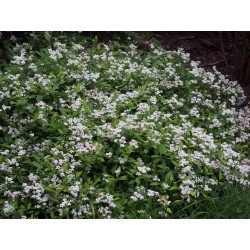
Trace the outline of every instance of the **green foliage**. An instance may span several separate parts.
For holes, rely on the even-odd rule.
[[[211,192],[207,198],[203,200],[196,202],[191,203],[189,206],[181,207],[180,205],[175,208],[177,212],[176,212],[172,218],[185,219],[250,219],[250,212],[249,208],[250,204],[250,193],[249,188],[244,188],[239,185],[226,185],[217,192]]]
[[[0,73],[0,218],[176,218],[191,216],[198,217],[205,214],[203,208],[199,211],[200,204],[214,200],[213,195],[229,184],[237,183],[247,189],[249,185],[249,112],[248,108],[236,110],[234,106],[244,101],[244,95],[240,86],[228,80],[215,69],[209,71],[199,68],[196,62],[190,62],[189,55],[180,50],[171,52],[165,50],[158,45],[150,44],[148,52],[137,48],[138,43],[124,33],[123,38],[104,44],[97,35],[89,37],[79,33],[67,32],[40,32],[36,33],[25,33],[24,37],[11,37],[9,57]]]

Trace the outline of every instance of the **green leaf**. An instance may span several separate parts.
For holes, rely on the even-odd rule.
[[[83,174],[83,172],[76,172],[76,176],[77,178]]]
[[[168,207],[167,208],[167,212],[171,214],[173,213],[171,209]]]
[[[153,182],[149,184],[152,186],[159,186],[161,184],[158,182]]]
[[[3,132],[7,132],[8,130],[8,128],[7,127],[3,127],[2,130]]]
[[[53,192],[54,194],[55,190],[53,188],[46,186],[44,186],[44,190],[49,192]]]
[[[30,209],[32,205],[30,201],[27,206],[27,210],[29,210]]]
[[[175,190],[177,190],[179,188],[175,185],[169,188],[170,191]]]
[[[98,36],[97,35],[91,40],[95,43],[98,43]]]
[[[46,41],[50,42],[50,36],[48,34],[44,34],[44,36],[46,40]]]
[[[128,179],[127,176],[122,176],[117,179],[119,180],[127,180]]]
[[[59,109],[64,116],[67,116],[66,109],[62,108],[59,108]]]
[[[152,155],[151,158],[160,158],[160,156],[158,155]]]
[[[54,197],[49,196],[49,200],[56,203],[59,203],[59,200],[54,198]]]
[[[194,191],[192,191],[190,192],[191,196],[195,197],[196,195]]]
[[[40,164],[36,162],[32,162],[33,165],[39,169],[43,169],[45,167]]]
[[[78,83],[76,87],[75,92],[76,94],[80,92],[81,88],[81,85],[83,84],[79,83]]]
[[[219,181],[223,180],[223,175],[221,171],[219,171]]]
[[[173,171],[169,171],[165,176],[165,182],[167,183],[171,183],[173,180]]]
[[[36,98],[37,101],[41,101],[43,98],[43,96],[42,95],[38,95]]]
[[[51,210],[50,215],[52,219],[55,218],[54,211],[52,211]]]

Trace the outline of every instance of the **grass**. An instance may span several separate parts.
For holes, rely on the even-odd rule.
[[[250,191],[248,188],[244,188],[239,185],[228,185],[222,189],[221,189],[219,193],[211,193],[210,197],[205,200],[197,202],[192,203],[176,213],[175,214],[174,218],[185,219],[250,219]]]

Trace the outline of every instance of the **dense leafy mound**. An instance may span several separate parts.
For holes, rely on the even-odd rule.
[[[181,50],[169,52],[152,44],[147,52],[138,49],[132,40],[128,40],[123,43],[113,42],[106,44],[98,43],[97,39],[89,41],[78,33],[70,40],[66,35],[54,36],[45,32],[46,40],[40,41],[42,34],[38,35],[31,33],[30,43],[16,43],[11,61],[0,74],[0,217],[5,218],[162,218],[174,216],[176,205],[185,206],[191,202],[200,200],[208,196],[209,192],[229,182],[237,182],[248,187],[250,166],[248,143],[249,134],[249,108],[237,109],[237,105],[243,102],[245,97],[240,86],[221,75],[215,68],[210,72],[198,67],[198,63],[190,60],[188,55]]]

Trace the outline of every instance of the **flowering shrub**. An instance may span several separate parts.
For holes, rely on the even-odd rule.
[[[214,68],[211,72],[198,67],[198,63],[190,60],[189,55],[180,50],[171,52],[151,44],[148,52],[138,49],[135,42],[129,40],[123,43],[111,42],[104,44],[89,40],[77,33],[73,39],[68,39],[67,35],[55,36],[45,32],[46,40],[40,41],[42,34],[31,33],[30,43],[16,43],[11,61],[0,74],[0,218],[170,218],[175,212],[175,203],[185,206],[191,202],[208,196],[210,192],[227,183],[237,182],[249,188],[249,176],[250,166],[248,142],[249,136],[249,108],[235,108],[244,101],[245,96],[240,86],[227,79]],[[37,44],[44,44],[40,48]]]

